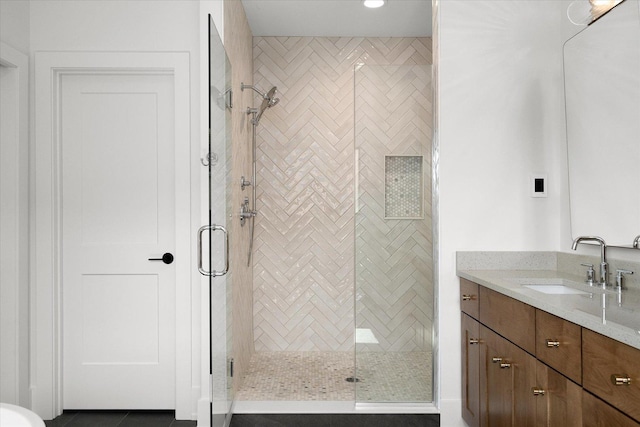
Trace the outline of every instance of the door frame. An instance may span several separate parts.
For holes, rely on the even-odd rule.
[[[34,116],[35,120],[31,159],[32,180],[31,263],[30,285],[31,289],[31,406],[36,413],[45,419],[52,419],[61,414],[63,409],[62,343],[61,270],[61,168],[60,145],[60,85],[62,76],[69,74],[87,74],[167,73],[174,75],[175,107],[175,177],[176,277],[175,295],[176,311],[176,389],[175,410],[178,418],[191,418],[193,403],[191,378],[193,345],[192,341],[191,240],[190,224],[191,216],[190,155],[192,144],[190,126],[190,68],[188,52],[35,52]]]

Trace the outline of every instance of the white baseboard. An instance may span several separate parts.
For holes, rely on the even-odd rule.
[[[414,414],[439,413],[438,409],[433,403],[423,404],[402,404],[380,403],[356,403],[353,401],[235,401],[234,413],[239,414],[258,414],[297,413],[311,414],[316,413],[329,413],[336,414],[340,413],[363,414],[372,413],[370,414],[381,413]]]
[[[209,427],[211,419],[210,408],[210,401],[206,398],[202,398],[198,400],[197,407],[197,427]]]
[[[440,402],[440,410],[441,416],[440,425],[444,427],[467,427],[466,423],[462,419],[462,412],[461,414],[462,403],[461,399],[442,399]]]

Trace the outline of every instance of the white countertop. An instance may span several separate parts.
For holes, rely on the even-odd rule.
[[[596,286],[591,287],[575,276],[553,270],[458,270],[458,276],[479,284],[500,293],[616,340],[640,349],[640,291],[636,289],[624,290],[620,293],[610,290],[605,291]],[[552,284],[558,282],[552,279],[561,279],[564,285],[586,293],[577,294],[546,294],[523,286],[523,284]]]

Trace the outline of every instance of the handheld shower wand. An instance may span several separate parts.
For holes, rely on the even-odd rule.
[[[241,90],[250,89],[254,91],[259,94],[262,98],[262,102],[260,107],[256,109],[252,108],[248,108],[247,114],[251,114],[255,112],[256,114],[253,119],[256,125],[259,121],[262,115],[266,109],[271,107],[275,105],[279,102],[279,98],[276,98],[275,96],[277,92],[277,87],[272,87],[269,92],[265,93],[256,88],[255,86],[242,83],[241,86]]]
[[[251,122],[252,124],[252,179],[249,181],[252,188],[252,203],[253,209],[249,208],[249,202],[247,197],[242,205],[241,218],[241,224],[244,224],[244,219],[250,219],[250,238],[247,262],[247,266],[250,266],[253,248],[254,233],[255,227],[255,218],[257,214],[256,205],[256,185],[257,181],[256,162],[256,129],[261,117],[265,110],[275,105],[279,102],[279,98],[274,98],[278,88],[274,86],[267,93],[263,93],[254,86],[241,83],[241,90],[250,89],[259,94],[262,98],[262,102],[260,108],[254,108],[248,107],[247,114],[252,116]],[[244,187],[245,183],[243,178],[242,184]]]

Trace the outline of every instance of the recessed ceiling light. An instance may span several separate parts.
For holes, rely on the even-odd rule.
[[[365,7],[372,8],[378,8],[384,6],[386,2],[386,0],[364,0],[363,3]]]

